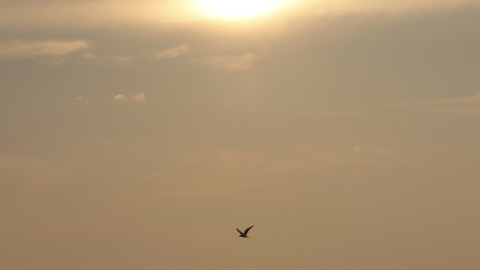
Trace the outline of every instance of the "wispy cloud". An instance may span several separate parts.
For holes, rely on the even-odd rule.
[[[370,147],[358,146],[353,148],[354,152],[353,154],[352,161],[362,164],[364,163],[373,164],[379,164],[391,162],[393,160],[399,155],[399,151],[397,149],[389,148],[380,148]]]
[[[128,101],[130,101],[136,103],[142,103],[146,102],[146,97],[144,93],[137,93],[131,98],[127,98],[127,96],[120,94],[116,95],[113,99],[115,102],[124,103]]]
[[[422,105],[421,109],[424,111],[434,112],[441,113],[466,114],[475,115],[480,115],[480,92],[472,96],[453,98],[445,99],[441,99],[429,101]]]
[[[25,57],[46,56],[58,57],[73,53],[78,52],[84,51],[90,47],[89,43],[83,40],[67,41],[58,40],[38,41],[21,41],[17,40],[17,41],[4,42],[0,42],[0,58],[21,58]]]
[[[43,160],[40,160],[27,157],[19,157],[0,154],[0,185],[8,189],[6,190],[0,191],[0,194],[9,195],[16,192],[20,189],[32,191],[35,191],[42,187],[44,187],[58,180],[60,175],[62,174],[62,170]],[[9,190],[9,188],[14,188],[14,190]]]
[[[428,10],[432,8],[453,8],[470,4],[474,4],[474,1],[466,0],[438,0],[434,1],[430,0],[405,0],[401,1],[395,0],[366,0],[360,2],[356,0],[328,0],[324,1],[308,0],[303,1],[298,3],[298,8],[302,9],[305,12],[316,15],[335,14],[341,14],[373,12],[393,13],[417,10]]]
[[[115,100],[113,101],[120,102],[125,102],[126,100],[126,96],[121,94],[116,95],[113,99]]]
[[[60,24],[65,27],[95,27],[95,29],[121,25],[124,26],[153,24],[158,26],[160,24],[174,24],[194,21],[198,19],[198,11],[192,8],[191,0],[162,1],[140,0],[125,0],[119,1],[115,0],[87,1],[76,0],[62,1],[39,1],[6,1],[10,3],[2,4],[0,11],[0,28],[9,27],[47,27],[56,26]]]
[[[95,54],[90,51],[86,51],[79,55],[79,56],[85,60],[94,61],[101,63],[116,63],[120,64],[127,63],[131,60],[132,60],[132,57],[118,55],[104,54]]]
[[[81,57],[85,58],[86,59],[92,60],[96,58],[96,56],[92,53],[89,51],[84,51],[86,52],[82,53]]]
[[[190,169],[202,171],[211,171],[215,167],[218,173],[223,173],[230,176],[233,175],[239,176],[244,174],[257,173],[282,174],[280,175],[313,172],[340,165],[352,159],[344,156],[328,153],[315,153],[309,148],[300,149],[296,148],[282,151],[267,149],[253,149],[250,151],[244,151],[226,150],[201,153],[195,156],[182,159],[182,164]]]
[[[250,52],[238,55],[226,55],[214,56],[207,59],[207,63],[215,67],[233,70],[247,70],[253,67],[255,61],[266,57],[271,54],[270,50],[265,49],[258,52]]]
[[[155,55],[155,59],[159,60],[163,59],[167,59],[179,57],[179,56],[190,52],[190,49],[188,45],[184,44],[177,46],[160,52]]]
[[[145,94],[141,93],[136,94],[133,98],[133,101],[136,102],[146,102],[146,99]]]

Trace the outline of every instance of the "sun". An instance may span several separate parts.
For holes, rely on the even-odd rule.
[[[283,8],[288,0],[197,0],[198,9],[203,13],[210,16],[225,19],[235,20],[252,18],[271,13]]]

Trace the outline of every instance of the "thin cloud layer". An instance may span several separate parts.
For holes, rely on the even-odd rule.
[[[85,51],[80,55],[83,59],[90,60],[94,60],[99,62],[110,63],[125,63],[133,59],[132,58],[132,57],[117,55],[111,55],[93,54],[93,53],[89,51]]]
[[[259,52],[253,53],[255,52],[250,52],[238,55],[226,55],[214,56],[207,59],[207,63],[218,68],[233,70],[247,70],[253,67],[255,62],[270,55],[271,53],[269,50],[265,49]]]
[[[146,97],[144,93],[137,93],[131,98],[127,98],[127,96],[120,94],[116,95],[113,99],[115,102],[126,103],[124,102],[130,101],[136,103],[142,103],[146,102]]]
[[[272,21],[222,24],[216,18],[181,26],[127,24],[143,16],[132,9],[130,20],[123,21],[106,9],[93,9],[91,22],[74,17],[52,27],[40,19],[36,27],[17,28],[0,24],[2,40],[88,40],[89,48],[38,57],[1,60],[0,84],[2,125],[0,156],[0,210],[3,216],[0,231],[3,243],[10,243],[2,260],[5,269],[62,269],[72,261],[81,270],[101,265],[105,269],[129,268],[230,269],[298,268],[298,258],[312,269],[396,269],[400,257],[405,269],[428,265],[433,269],[479,269],[475,251],[478,222],[470,213],[480,212],[479,179],[480,174],[477,118],[480,102],[478,70],[480,9],[436,10],[390,14],[378,12],[343,16],[335,13],[324,18],[301,17],[293,11],[288,25]],[[258,233],[262,259],[246,260],[234,230],[248,220],[260,224]],[[363,1],[312,0],[313,5],[350,3],[361,11]],[[52,8],[80,1],[48,0]],[[299,233],[293,243],[281,235],[290,230]],[[225,232],[208,230],[213,223],[225,228]],[[95,6],[108,1],[88,0],[83,3]],[[372,250],[380,261],[371,267]],[[61,254],[60,260],[44,260],[53,254]],[[159,241],[170,246],[157,253]],[[214,254],[219,260],[197,260]],[[376,3],[381,6],[380,1],[364,0],[365,5]],[[390,103],[399,105],[393,109],[382,105]],[[36,21],[28,16],[18,20]],[[85,235],[100,236],[95,241]],[[80,26],[90,22],[92,29]],[[385,245],[384,238],[395,238]],[[428,256],[417,256],[428,249]],[[187,253],[193,260],[182,260]]]
[[[123,1],[118,1],[106,0],[104,1],[63,1],[58,3],[35,1],[28,3],[24,1],[19,1],[6,4],[0,4],[0,29],[6,26],[13,27],[19,27],[28,26],[44,28],[45,27],[57,27],[59,22],[64,26],[87,27],[108,27],[114,25],[130,24],[173,23],[183,22],[191,20],[192,11],[188,1],[151,1],[147,0],[133,1],[129,0]]]
[[[179,56],[190,52],[190,49],[188,45],[184,44],[177,46],[158,53],[155,55],[155,59],[159,60],[163,59],[167,59],[179,57]]]
[[[0,58],[21,58],[25,57],[46,56],[50,56],[57,57],[62,56],[73,53],[83,51],[89,48],[90,46],[87,41],[82,40],[70,41],[48,40],[50,41],[22,41],[0,42]]]
[[[426,111],[442,113],[465,114],[476,115],[480,115],[480,92],[474,95],[466,97],[453,98],[447,99],[441,99],[428,102],[423,106],[422,110]]]
[[[159,1],[152,1],[146,0],[134,1],[130,0],[122,1],[104,0],[106,1],[57,1],[53,5],[51,0],[44,3],[37,1],[21,1],[2,4],[0,11],[0,28],[8,25],[40,27],[49,26],[58,26],[58,22],[64,25],[75,26],[102,27],[123,24],[176,24],[190,22],[199,22],[205,19],[205,15],[197,7],[195,0]],[[323,1],[313,0],[296,0],[290,4],[289,12],[285,12],[280,16],[295,17],[310,15],[325,15],[367,12],[393,12],[411,10],[417,10],[431,8],[459,6],[470,4],[478,4],[478,1],[466,0],[369,0],[362,1],[356,0],[327,0]]]
[[[366,152],[370,155],[370,163],[383,166],[386,157],[390,155],[392,151],[387,149],[376,149],[356,148],[354,153],[350,151],[338,153],[320,152],[316,152],[313,147],[305,147],[301,148],[295,147],[292,153],[292,149],[285,150],[257,149],[253,149],[249,151],[240,151],[228,150],[200,153],[196,156],[184,158],[181,162],[184,167],[194,170],[202,171],[201,175],[215,170],[229,176],[234,175],[239,175],[258,172],[268,172],[273,175],[280,174],[280,175],[295,174],[299,172],[306,173],[313,173],[329,169],[335,167],[359,165],[365,163],[364,159],[359,159],[357,152],[361,151]],[[295,155],[291,156],[294,151]]]
[[[58,179],[62,172],[61,169],[55,167],[51,164],[45,161],[32,158],[11,156],[3,154],[0,154],[0,184],[8,190],[10,188],[15,188],[8,191],[13,192],[17,192],[21,189],[22,190],[34,191],[47,186],[58,180]],[[6,196],[11,194],[3,194]],[[1,195],[4,192],[0,192]]]
[[[353,0],[330,0],[324,1],[308,0],[305,0],[297,2],[297,8],[305,13],[313,15],[331,15],[338,14],[361,13],[381,12],[383,13],[400,12],[418,10],[425,10],[433,8],[446,8],[463,6],[469,4],[478,4],[478,2],[469,0],[367,0],[363,1]]]

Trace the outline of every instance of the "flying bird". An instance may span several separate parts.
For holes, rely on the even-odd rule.
[[[243,232],[241,231],[237,228],[236,230],[240,233],[239,237],[248,238],[249,238],[247,235],[248,231],[255,225],[252,225],[252,226],[248,228]]]

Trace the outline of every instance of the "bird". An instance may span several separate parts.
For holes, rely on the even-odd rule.
[[[237,228],[236,230],[240,233],[239,237],[248,238],[249,238],[247,235],[248,231],[255,225],[252,225],[243,232],[241,231]]]

